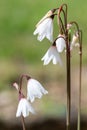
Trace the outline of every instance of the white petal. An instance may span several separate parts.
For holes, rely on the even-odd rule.
[[[33,34],[36,35],[38,32],[37,27]]]
[[[52,42],[53,42],[53,20],[50,18],[46,18],[44,21],[39,24],[33,34],[35,35],[38,34],[38,40],[42,41],[45,37]]]
[[[47,56],[44,60],[44,65],[48,65],[52,59],[52,56],[48,57]],[[43,59],[43,58],[42,57],[42,59]]]
[[[47,94],[48,93],[38,81],[34,79],[29,79],[28,83],[27,84],[27,99],[31,101],[32,103],[35,99],[36,98],[41,98],[43,94]]]
[[[71,43],[73,47],[78,41],[78,36],[74,35],[73,36]]]
[[[51,20],[48,25],[47,36],[46,34],[47,39],[51,41],[52,43],[53,41],[53,22]]]
[[[35,112],[30,103],[24,98],[22,98],[19,102],[16,114],[16,118],[17,117],[21,116],[21,114],[25,117],[27,117],[29,114],[30,111],[31,113],[35,114]]]
[[[42,41],[45,37],[45,35],[38,35],[37,40]]]
[[[51,61],[50,54],[50,47],[44,56],[43,56],[41,60],[44,61],[44,65],[50,64],[48,63]]]
[[[59,53],[61,53],[64,49],[66,46],[66,44],[64,38],[61,37],[57,39],[56,42],[56,46]]]
[[[79,43],[79,38],[78,34],[74,34],[70,45],[70,49],[72,50],[75,45],[75,47],[78,46],[79,48],[79,44],[78,41]]]
[[[49,19],[51,15],[52,17],[53,11],[49,10],[43,18],[37,23],[36,27],[40,25],[45,19],[49,17]]]
[[[57,64],[59,62],[61,66],[62,64],[62,62],[59,54],[57,50],[56,46],[51,46],[48,50],[44,56],[41,60],[45,61],[44,62],[44,66],[45,65],[49,64],[52,59],[53,64]]]
[[[53,64],[55,64],[60,63],[58,64],[62,65],[62,61],[58,52],[57,53],[57,48],[55,46],[53,52],[54,53],[53,60]]]

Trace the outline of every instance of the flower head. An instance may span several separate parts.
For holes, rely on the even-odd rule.
[[[79,46],[79,36],[77,32],[75,35],[74,33],[71,43],[71,47],[70,45],[71,49],[72,50],[74,46]]]
[[[46,37],[46,38],[52,42],[53,42],[53,19],[52,15],[53,17],[53,12],[50,10],[39,22],[36,26],[36,29],[33,34],[35,35],[38,34],[38,40],[41,41]]]
[[[44,65],[45,65],[49,64],[52,59],[53,64],[57,64],[59,62],[62,66],[62,62],[59,54],[57,50],[56,46],[51,46],[48,50],[44,56],[41,60],[44,61]]]
[[[27,99],[31,101],[32,103],[35,99],[36,98],[41,98],[43,94],[47,94],[48,92],[48,91],[44,89],[42,85],[36,80],[31,78],[31,79],[28,80],[27,87]]]
[[[65,47],[66,49],[66,43],[63,35],[59,35],[56,41],[54,42],[56,42],[56,46],[59,53],[61,53],[64,49]]]
[[[54,11],[50,10],[49,10],[41,20],[37,23],[36,27],[37,27],[46,19],[52,16]]]
[[[27,100],[28,99],[22,98],[21,99],[19,102],[16,114],[16,117],[18,117],[22,115],[24,116],[22,117],[27,117],[29,114],[30,111],[31,113],[35,114],[35,112],[31,105]]]

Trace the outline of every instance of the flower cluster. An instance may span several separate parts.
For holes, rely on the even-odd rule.
[[[67,93],[67,107],[66,122],[67,130],[70,130],[71,108],[71,52],[75,46],[79,48],[79,57],[80,55],[79,62],[80,60],[79,65],[79,95],[78,112],[78,122],[77,127],[78,125],[78,130],[80,130],[80,125],[81,103],[81,84],[82,66],[82,31],[80,30],[78,25],[77,22],[73,21],[68,23],[67,20],[67,4],[62,4],[59,8],[53,9],[47,12],[47,14],[40,20],[36,26],[36,30],[34,31],[34,35],[38,34],[38,38],[36,38],[40,41],[42,41],[45,37],[52,43],[50,47],[47,51],[46,53],[41,60],[45,63],[43,64],[46,65],[50,63],[51,60],[54,64],[60,63],[58,64],[62,65],[62,61],[61,60],[60,55],[65,49],[66,59],[66,71]],[[55,16],[57,16],[58,25],[59,31],[59,35],[58,33],[55,39],[53,39],[53,21]],[[74,29],[73,27],[74,24]]]
[[[62,8],[64,7],[61,6],[60,8],[49,10],[45,16],[40,20],[36,26],[36,28],[33,34],[35,35],[38,34],[37,40],[38,39],[40,41],[41,41],[46,37],[52,44],[50,48],[48,49],[46,53],[41,60],[44,61],[44,65],[45,65],[49,64],[52,59],[53,64],[55,64],[59,63],[61,66],[62,62],[60,57],[60,53],[62,53],[64,49],[66,50],[67,43],[65,42],[67,41],[66,38],[67,38],[66,36],[66,32],[70,33],[72,25],[72,23],[68,23],[66,26],[66,22],[65,20],[63,24],[63,22],[61,18],[60,19],[61,11],[63,14],[64,12]],[[72,50],[74,46],[79,46],[79,37],[78,32],[75,32],[75,34],[73,34],[72,39],[71,41],[70,38],[68,39],[70,40],[69,43],[70,51]],[[59,16],[56,18],[58,18],[59,32],[58,37],[57,35],[57,39],[56,37],[54,41],[53,38],[53,21],[55,16]],[[64,20],[65,19],[66,21],[65,15],[64,13]],[[56,12],[57,10],[57,14]]]
[[[66,122],[67,130],[70,130],[71,108],[71,63],[70,65],[71,52],[73,49],[73,47],[79,47],[80,62],[79,71],[79,94],[78,113],[78,130],[80,127],[80,123],[81,97],[81,84],[82,66],[82,32],[79,28],[78,24],[75,21],[67,23],[67,6],[66,4],[62,4],[59,8],[53,9],[48,11],[44,17],[39,21],[33,34],[36,35],[38,35],[37,39],[40,41],[41,41],[45,38],[46,38],[52,43],[51,45],[44,56],[43,56],[41,60],[44,62],[44,65],[47,65],[52,61],[53,64],[57,64],[58,62],[61,66],[62,65],[62,61],[60,57],[60,55],[65,49],[66,55],[66,72],[67,90],[67,107]],[[44,87],[36,80],[27,75],[22,75],[20,79],[20,84],[14,83],[13,86],[15,87],[19,94],[19,102],[16,114],[16,117],[22,117],[22,120],[23,130],[25,130],[25,127],[24,118],[28,116],[30,112],[33,114],[35,114],[35,110],[34,109],[30,103],[34,102],[35,98],[41,98],[43,95],[48,93],[48,91],[44,89]],[[55,39],[53,39],[53,21],[55,16],[57,16],[58,25],[59,29],[59,35],[58,33]],[[22,91],[22,83],[24,76],[27,80],[27,96],[24,95]],[[73,31],[72,25],[75,25],[75,27]]]
[[[15,87],[19,94],[19,102],[16,114],[16,117],[18,117],[22,115],[23,117],[27,117],[29,114],[30,111],[31,113],[35,114],[35,112],[34,108],[31,106],[30,101],[31,103],[34,102],[35,98],[40,98],[44,95],[42,94],[47,94],[48,92],[49,91],[45,90],[43,86],[36,80],[32,78],[27,75],[23,75],[21,78],[20,83],[20,86],[16,83],[13,84],[14,88]],[[22,86],[21,85],[22,85],[22,81],[23,77],[26,77],[27,81],[27,97],[23,96],[25,95],[23,94],[21,88],[22,90]]]

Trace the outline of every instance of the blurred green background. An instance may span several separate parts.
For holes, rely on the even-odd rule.
[[[45,39],[41,42],[37,41],[37,36],[34,36],[33,33],[35,29],[35,26],[40,19],[45,15],[45,13],[51,9],[58,7],[65,2],[68,6],[68,21],[77,21],[79,25],[83,32],[83,75],[82,80],[83,78],[82,87],[83,85],[82,94],[82,112],[87,114],[87,98],[86,93],[87,91],[86,84],[87,66],[86,68],[87,61],[87,57],[86,59],[87,53],[86,54],[87,50],[86,51],[87,45],[87,0],[42,0],[0,0],[0,92],[0,99],[1,103],[0,104],[0,108],[3,108],[1,112],[0,113],[2,119],[8,119],[15,118],[16,107],[13,106],[17,106],[17,96],[16,92],[12,87],[12,83],[19,80],[19,76],[24,73],[26,73],[38,80],[42,83],[49,92],[49,96],[43,97],[42,101],[36,103],[35,107],[40,113],[44,113],[46,115],[55,115],[55,117],[58,113],[58,116],[65,115],[66,99],[66,81],[65,58],[65,54],[62,55],[64,66],[55,65],[49,64],[49,65],[45,67],[42,62],[41,59],[49,47],[50,46],[50,42],[46,39]],[[78,50],[75,50],[75,52],[73,52],[72,61],[72,87],[72,104],[73,108],[77,110],[78,92],[78,85],[79,67],[78,63],[79,61]],[[58,35],[58,31],[56,23],[56,18],[54,21],[54,37]],[[10,109],[12,115],[8,114]],[[38,104],[39,108],[36,107]]]

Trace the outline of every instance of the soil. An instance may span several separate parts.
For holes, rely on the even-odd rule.
[[[26,123],[26,130],[66,130],[65,119],[53,119],[55,118],[41,119],[41,118],[36,121],[32,123]],[[0,130],[22,130],[22,127],[20,123],[19,124],[17,123],[13,124],[12,122],[12,124],[9,122],[10,123],[0,122]],[[87,130],[87,119],[85,119],[83,120],[82,118],[81,123],[81,130]],[[77,130],[76,121],[77,120],[73,120],[72,124],[71,122],[70,130]]]

